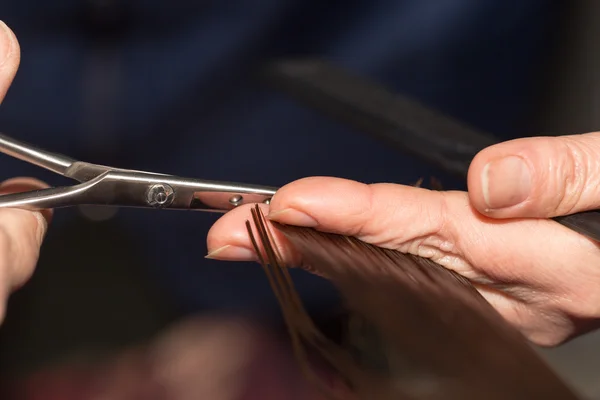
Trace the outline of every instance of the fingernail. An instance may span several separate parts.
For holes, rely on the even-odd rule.
[[[8,58],[12,50],[13,44],[12,32],[4,22],[0,20],[0,31],[4,37],[0,38],[0,65],[1,67]]]
[[[230,245],[226,245],[210,252],[204,257],[210,259],[222,260],[241,261],[252,261],[257,259],[255,252],[247,248]]]
[[[482,187],[484,199],[488,211],[496,210],[511,207],[521,203],[528,198],[532,186],[530,169],[526,163],[521,157],[513,156],[509,156],[504,158],[490,162],[484,167],[482,175]]]
[[[308,215],[295,209],[287,208],[279,211],[271,212],[266,217],[271,220],[291,225],[306,227],[315,227],[319,225],[315,219]]]

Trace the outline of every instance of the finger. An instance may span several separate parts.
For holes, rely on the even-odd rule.
[[[50,187],[46,183],[37,179],[29,177],[17,177],[6,180],[0,184],[0,194],[4,194],[24,192],[33,190],[44,189]],[[49,224],[52,219],[53,213],[53,209],[48,209],[40,211]]]
[[[4,22],[0,21],[0,103],[3,100],[16,74],[20,61],[20,49],[16,37],[12,31]]]
[[[39,251],[47,230],[48,224],[51,219],[52,211],[48,210],[43,213],[9,208],[2,208],[0,212],[0,322],[4,319],[6,301],[11,292],[23,285],[31,276],[39,257]],[[0,183],[0,194],[5,194],[38,189],[48,186],[44,183],[32,178],[14,178]]]
[[[429,258],[480,283],[497,282],[525,285],[536,285],[537,289],[552,287],[559,281],[564,283],[573,279],[579,281],[600,276],[600,271],[585,271],[588,276],[578,270],[565,278],[564,271],[572,270],[573,258],[565,249],[580,249],[583,255],[577,262],[596,263],[597,249],[593,243],[552,221],[546,220],[519,220],[508,223],[483,217],[470,207],[466,192],[440,192],[393,184],[378,184],[368,185],[339,178],[306,178],[282,187],[272,199],[268,218],[285,224],[314,227],[320,230],[355,237],[375,245]],[[233,230],[240,225],[241,210],[239,215],[227,215],[223,221]],[[242,229],[238,229],[234,234],[239,247],[250,243]],[[513,268],[517,262],[520,268]]]
[[[575,315],[583,319],[599,316],[600,292],[600,271],[596,266],[600,259],[596,244],[551,220],[543,219],[527,219],[504,221],[484,217],[470,206],[467,193],[461,192],[440,192],[400,185],[382,184],[369,185],[337,178],[305,178],[285,186],[276,193],[270,204],[268,218],[285,224],[314,227],[319,230],[356,237],[368,243],[428,258],[470,279],[504,317],[519,328],[532,340],[539,344],[550,344],[557,338],[564,338],[572,329],[572,322],[563,315]],[[253,260],[252,246],[243,224],[250,216],[250,208],[240,208],[225,215],[214,225],[209,234],[209,249],[231,245],[247,250],[248,259],[243,253],[228,257],[227,251],[223,250],[224,259]],[[297,265],[298,254],[284,253],[288,264]],[[545,310],[541,313],[538,308],[552,303],[552,312]],[[558,334],[551,338],[546,335],[549,329]],[[278,242],[283,238],[276,236]]]
[[[251,210],[255,205],[247,204],[230,211],[222,217],[213,225],[209,231],[207,239],[208,254],[205,258],[216,259],[226,261],[258,261],[258,258],[248,234],[245,223],[248,219],[252,223]],[[272,228],[270,222],[267,220],[268,229],[273,233],[274,244],[279,252],[287,263],[291,265],[300,265],[300,260],[298,254],[293,251],[285,237],[276,230]],[[269,206],[265,204],[258,204],[265,215],[268,214]],[[263,249],[257,235],[256,235],[259,248],[262,254]]]
[[[480,152],[472,162],[468,176],[469,200],[478,211],[490,217],[499,218],[531,217],[546,218],[574,213],[581,211],[600,208],[600,133],[587,134],[558,137],[542,137],[519,139],[492,146]]]
[[[565,320],[563,315],[575,315],[582,319],[596,318],[600,311],[600,270],[596,267],[600,259],[596,244],[551,220],[543,219],[526,219],[502,221],[484,217],[470,206],[467,193],[461,192],[438,192],[406,186],[385,184],[366,185],[361,183],[333,178],[309,178],[297,181],[280,189],[271,201],[269,218],[291,225],[311,226],[320,230],[358,237],[365,242],[430,259],[468,278],[477,285],[481,292],[505,317],[539,344],[547,340],[544,329],[551,325],[557,330],[560,324],[566,333],[570,328],[571,321]],[[552,304],[553,312],[534,314],[537,307]],[[548,325],[539,322],[543,318]]]
[[[593,243],[552,221],[546,220],[520,220],[507,223],[483,217],[470,207],[466,192],[440,192],[400,185],[386,184],[368,185],[343,179],[318,177],[302,179],[281,188],[274,196],[269,207],[263,205],[263,210],[269,210],[268,218],[285,224],[312,227],[322,231],[357,237],[365,242],[431,259],[470,278],[483,281],[524,282],[536,281],[537,286],[548,286],[559,280],[565,283],[564,271],[572,269],[573,258],[565,254],[565,248],[583,248],[586,254],[577,262],[595,262],[597,250]],[[251,216],[249,207],[241,207],[228,213],[215,223],[208,235],[208,246],[213,258],[237,260],[256,260],[244,223]],[[296,254],[286,253],[288,262],[297,261]],[[276,235],[277,241],[285,247],[283,235]],[[577,274],[570,274],[570,278],[585,279]],[[476,265],[486,265],[485,271],[477,269]],[[600,271],[591,273],[600,280]],[[518,262],[523,266],[517,269],[512,266]]]
[[[30,277],[38,260],[40,248],[47,228],[47,220],[38,212],[6,208],[0,210],[0,318],[4,317],[4,305],[10,293],[25,283]]]
[[[209,231],[207,237],[207,244],[208,254],[206,258],[213,259],[237,261],[256,261],[257,257],[251,245],[245,225],[245,221],[251,219],[251,208],[255,205],[247,204],[229,211],[214,224]],[[264,210],[267,205],[260,205]]]

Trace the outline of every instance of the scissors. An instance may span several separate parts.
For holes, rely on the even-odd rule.
[[[93,205],[180,210],[192,210],[224,213],[244,204],[253,203],[269,203],[277,188],[264,186],[186,178],[171,175],[116,168],[79,161],[66,156],[49,152],[0,133],[0,152],[49,170],[80,182],[72,186],[55,187],[0,196],[0,207],[20,208],[34,211],[83,205]]]

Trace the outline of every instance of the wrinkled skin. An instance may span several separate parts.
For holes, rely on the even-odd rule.
[[[595,326],[600,314],[600,251],[596,243],[555,222],[541,217],[559,215],[563,212],[600,207],[600,195],[594,196],[599,185],[589,183],[589,179],[600,181],[598,174],[579,175],[583,173],[571,163],[560,159],[566,155],[552,149],[566,141],[578,141],[586,152],[600,140],[596,134],[569,138],[546,138],[524,139],[495,146],[480,153],[471,166],[469,178],[469,193],[456,191],[440,192],[394,184],[365,184],[338,178],[314,177],[298,180],[281,188],[268,206],[262,206],[269,219],[287,224],[311,227],[324,231],[353,236],[372,244],[433,259],[440,264],[472,280],[480,291],[502,315],[524,333],[531,341],[544,346],[556,345]],[[480,180],[488,160],[496,158],[498,154],[521,152],[532,164],[537,162],[530,196],[520,205],[500,210],[490,209],[484,201],[484,184],[495,189],[512,178],[505,173],[492,184],[490,175]],[[250,217],[250,205],[230,211],[215,223],[208,236],[209,258],[238,261],[256,259],[243,222]],[[277,239],[288,262],[295,265],[301,264],[301,258],[285,246],[285,239],[279,235]],[[583,164],[600,172],[599,157]],[[582,186],[578,183],[586,178],[591,192],[580,196]],[[539,155],[541,150],[556,158],[552,161]],[[508,188],[500,191],[500,195],[510,195]],[[491,193],[486,193],[487,200],[491,201]]]

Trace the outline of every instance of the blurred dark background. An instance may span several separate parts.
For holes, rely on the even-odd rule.
[[[474,2],[470,0],[337,1],[227,1],[85,0],[28,1],[4,0],[0,6],[0,16],[16,33],[21,45],[22,61],[16,80],[0,110],[0,129],[9,135],[90,162],[217,180],[227,180],[278,186],[307,175],[333,175],[368,182],[383,181],[411,183],[424,176],[439,176],[447,188],[465,187],[444,174],[373,139],[304,108],[256,80],[256,72],[266,62],[283,57],[318,56],[355,71],[503,139],[538,134],[582,132],[598,129],[590,84],[599,63],[593,64],[595,1],[567,2],[540,0]],[[259,266],[206,260],[205,238],[215,214],[83,208],[56,211],[34,279],[11,298],[6,322],[0,331],[0,375],[22,375],[74,354],[100,352],[133,344],[155,335],[172,322],[191,314],[216,313],[250,316],[280,327],[278,305]],[[328,283],[295,270],[300,294],[316,317],[326,319],[338,300]],[[1,179],[19,175],[40,177],[54,186],[71,182],[8,157],[0,158]],[[547,353],[558,364],[574,352]],[[565,367],[561,371],[575,379],[586,375]]]

